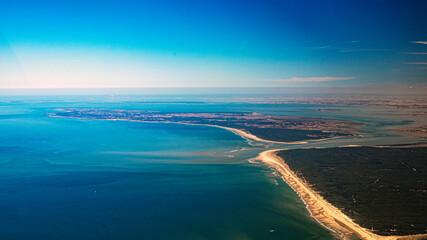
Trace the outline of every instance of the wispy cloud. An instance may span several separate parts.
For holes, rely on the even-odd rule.
[[[324,82],[342,80],[350,80],[355,78],[353,77],[315,77],[303,78],[293,77],[295,78],[285,79],[276,80],[274,81],[283,82]]]
[[[359,52],[375,52],[386,51],[390,51],[390,49],[344,49],[340,51],[343,53]]]
[[[403,62],[401,63],[405,64],[420,65],[427,65],[427,62]]]
[[[421,44],[426,44],[427,46],[427,41],[412,41],[412,43]]]
[[[427,52],[405,52],[402,54],[420,55],[427,55]]]
[[[357,40],[354,40],[350,41],[342,42],[342,44],[351,44],[358,43],[361,41]]]

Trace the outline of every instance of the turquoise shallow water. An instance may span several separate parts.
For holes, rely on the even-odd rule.
[[[210,127],[173,124],[83,120],[54,118],[48,118],[47,114],[63,107],[87,107],[191,112],[216,111],[254,111],[287,115],[319,114],[305,107],[294,105],[284,106],[235,103],[213,103],[165,104],[80,97],[1,97],[0,102],[0,216],[0,239],[326,239],[334,239],[330,232],[319,225],[309,214],[297,195],[269,168],[260,164],[248,163],[249,159],[256,156],[265,147],[253,145],[226,130]]]

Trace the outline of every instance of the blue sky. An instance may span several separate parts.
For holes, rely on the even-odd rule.
[[[0,1],[0,88],[142,87],[268,87],[323,86],[352,87],[411,86],[427,84],[427,32],[426,1],[230,1],[17,1]]]

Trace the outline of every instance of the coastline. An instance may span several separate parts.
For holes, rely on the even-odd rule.
[[[427,234],[423,234],[402,236],[384,236],[375,234],[353,222],[348,216],[343,213],[337,208],[328,202],[305,182],[296,176],[282,158],[276,156],[276,152],[287,149],[275,149],[262,152],[255,159],[275,168],[281,174],[282,178],[299,196],[306,206],[311,216],[324,227],[331,231],[341,239],[348,239],[353,234],[357,235],[360,239],[373,240],[418,240],[427,239]],[[320,141],[332,138],[290,142],[280,142],[263,139],[256,136],[243,130],[216,125],[204,124],[197,124],[177,122],[161,121],[145,121],[126,119],[97,119],[73,117],[53,116],[49,117],[70,118],[85,120],[99,120],[122,121],[144,122],[151,123],[171,123],[189,125],[195,125],[221,128],[232,132],[242,138],[259,142],[285,144],[302,144],[314,141]],[[344,147],[349,147],[354,145],[341,146]]]
[[[205,126],[221,128],[229,131],[245,139],[266,143],[281,144],[305,144],[309,142],[320,141],[329,139],[338,138],[338,137],[319,139],[315,139],[311,140],[284,142],[268,140],[260,138],[254,135],[243,130],[238,129],[234,128],[221,126],[217,125],[208,124],[186,123],[181,122],[159,121],[146,121],[127,119],[98,119],[74,117],[62,116],[53,115],[49,115],[49,117],[61,118],[65,118],[85,120],[93,120],[116,121],[127,121],[134,122],[157,123],[168,123],[188,125],[199,126]]]
[[[284,180],[299,196],[306,206],[309,211],[311,216],[317,220],[322,225],[333,232],[341,238],[344,239],[348,239],[352,234],[356,234],[360,239],[373,240],[418,240],[425,239],[427,235],[425,234],[402,236],[382,236],[373,233],[369,230],[360,226],[334,206],[328,202],[308,185],[307,183],[298,177],[296,175],[289,167],[282,158],[278,157],[276,153],[281,150],[287,150],[285,149],[276,149],[272,150],[268,150],[260,153],[256,159],[266,164],[275,168],[282,176]]]
[[[194,125],[209,126],[214,127],[221,128],[232,132],[241,137],[245,139],[253,140],[259,142],[269,143],[282,144],[305,144],[309,142],[310,141],[316,141],[325,140],[323,139],[319,139],[303,141],[283,142],[268,140],[260,138],[254,135],[243,130],[238,129],[234,128],[226,127],[217,125],[203,124],[193,124],[181,123],[179,124]]]

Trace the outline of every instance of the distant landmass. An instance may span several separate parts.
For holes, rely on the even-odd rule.
[[[104,120],[122,120],[152,122],[163,122],[215,126],[240,130],[265,140],[279,142],[288,142],[312,140],[316,140],[337,137],[353,137],[360,136],[357,129],[365,124],[351,121],[320,118],[270,115],[255,113],[235,112],[213,113],[183,113],[161,112],[130,110],[87,109],[58,109],[58,112],[50,114],[51,117],[61,117]]]

